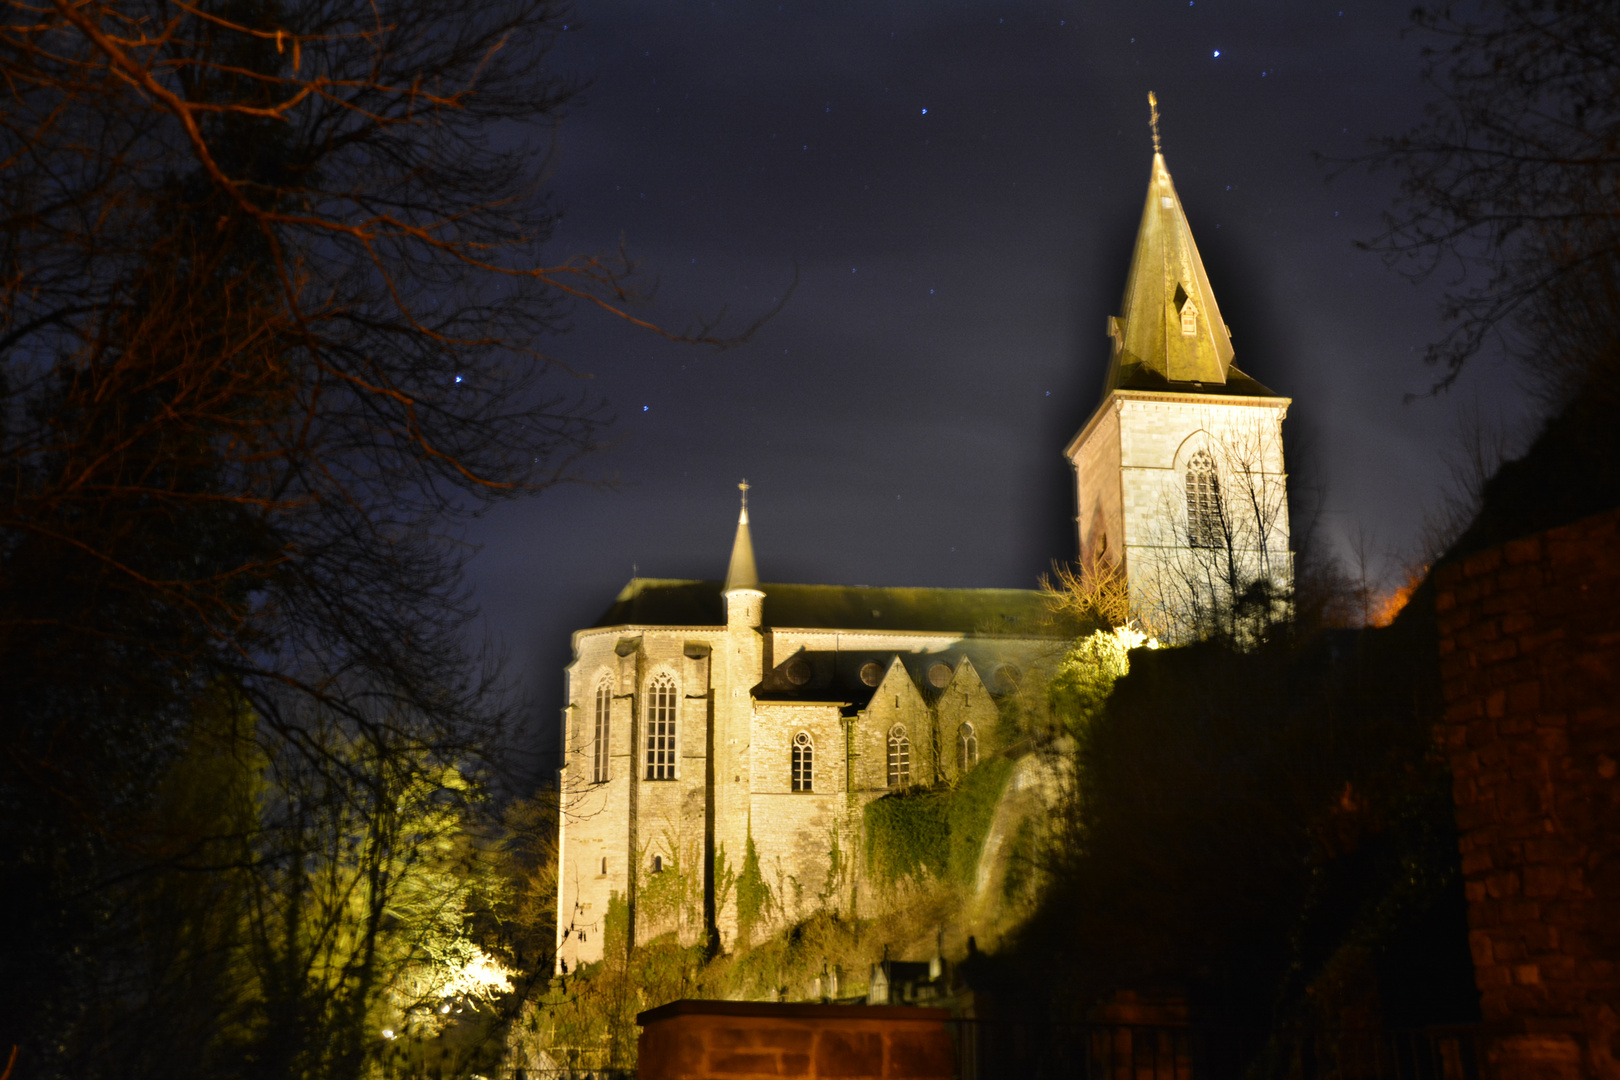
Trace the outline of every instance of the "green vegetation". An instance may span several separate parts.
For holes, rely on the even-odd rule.
[[[671,932],[628,949],[628,905],[613,893],[606,914],[603,961],[559,977],[523,1003],[510,1030],[511,1064],[533,1069],[547,1067],[541,1053],[557,1065],[581,1069],[629,1069],[635,1065],[636,1013],[680,997],[762,1000],[801,1000],[818,996],[859,997],[865,994],[870,966],[886,956],[926,955],[947,929],[958,952],[970,928],[964,898],[974,885],[985,839],[1016,762],[992,756],[971,770],[954,788],[911,792],[874,801],[866,813],[866,859],[850,859],[847,839],[836,828],[827,834],[828,880],[803,918],[784,924],[781,886],[768,883],[762,858],[750,835],[740,867],[734,870],[723,847],[715,857],[716,909],[722,913],[734,902],[739,931],[730,954],[718,954],[705,941],[683,947]],[[854,883],[878,890],[885,910],[881,918],[852,919],[847,913],[847,889]],[[667,857],[660,879],[673,873]]]
[[[576,86],[546,60],[570,15],[552,0],[489,3],[359,0],[178,4],[163,0],[97,2],[45,11],[0,35],[0,67],[8,74],[0,181],[6,272],[0,276],[0,719],[0,868],[2,1054],[16,1046],[18,1076],[360,1079],[433,1053],[435,1074],[484,1059],[446,1045],[429,1029],[485,1012],[507,972],[545,962],[538,846],[502,829],[483,784],[518,712],[494,657],[477,650],[464,529],[482,514],[567,479],[604,424],[595,402],[535,344],[569,328],[568,304],[629,320],[626,258],[575,260],[541,249],[559,219],[541,184],[557,121]]]
[[[967,773],[949,794],[946,815],[948,839],[948,856],[946,866],[949,882],[963,890],[971,890],[974,886],[985,844],[996,810],[1015,767],[1015,761],[1004,757],[986,759]]]
[[[920,789],[887,795],[866,805],[864,812],[867,870],[872,879],[888,889],[905,882],[920,886],[936,880],[964,889],[971,888],[978,871],[980,859],[997,805],[1016,764],[1010,758],[994,757],[979,763],[954,788]]]
[[[1141,634],[1124,628],[1117,630],[1099,630],[1079,639],[1067,650],[1046,687],[1048,702],[1051,712],[1069,735],[1082,738],[1090,725],[1101,713],[1116,682],[1129,671],[1129,651],[1134,648],[1158,648],[1158,643]]]
[[[872,878],[882,886],[891,887],[905,879],[918,884],[943,876],[949,863],[950,847],[949,815],[951,792],[919,789],[887,795],[868,804],[864,810],[867,865]]]
[[[676,828],[666,827],[662,832],[662,843],[657,847],[663,859],[661,872],[647,875],[642,879],[638,901],[642,913],[652,925],[674,927],[679,934],[702,926],[703,886],[700,839],[685,839]],[[643,866],[650,863],[649,852],[645,848],[641,854]]]
[[[747,838],[743,866],[735,881],[739,943],[746,949],[751,942],[755,928],[768,918],[776,902],[769,885],[764,879],[756,846],[750,831]]]

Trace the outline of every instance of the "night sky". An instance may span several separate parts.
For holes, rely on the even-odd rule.
[[[1097,405],[1108,354],[1105,319],[1116,311],[1151,168],[1147,90],[1158,92],[1164,150],[1243,369],[1293,401],[1286,438],[1292,485],[1314,490],[1319,537],[1342,546],[1360,531],[1392,568],[1415,553],[1418,534],[1446,482],[1460,407],[1522,428],[1525,414],[1513,371],[1497,360],[1480,360],[1446,397],[1421,397],[1435,377],[1420,355],[1439,332],[1435,285],[1414,286],[1353,243],[1377,235],[1395,178],[1354,169],[1334,179],[1316,155],[1347,159],[1418,121],[1430,92],[1419,83],[1419,41],[1403,35],[1411,0],[1358,4],[1158,0],[1094,2],[583,3],[551,62],[592,81],[582,103],[562,126],[553,191],[565,215],[552,255],[613,249],[622,233],[659,292],[644,314],[675,327],[727,305],[740,324],[771,305],[798,272],[801,284],[786,309],[748,345],[724,353],[672,344],[581,311],[553,349],[609,405],[612,445],[581,468],[614,488],[564,487],[480,521],[471,571],[486,624],[533,703],[537,748],[552,746],[570,631],[594,620],[630,576],[722,577],[736,515],[737,480],[748,478],[759,567],[764,581],[1030,588],[1052,559],[1074,557],[1074,489],[1060,449]]]

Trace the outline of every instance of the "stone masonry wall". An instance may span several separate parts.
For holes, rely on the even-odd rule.
[[[560,827],[558,966],[570,971],[603,958],[609,906],[615,896],[627,904],[637,942],[673,932],[684,945],[701,941],[710,907],[722,948],[731,948],[738,928],[735,896],[707,894],[710,859],[740,871],[751,838],[772,900],[768,919],[796,921],[820,905],[869,917],[880,912],[879,898],[861,884],[861,831],[865,804],[888,793],[887,739],[896,723],[904,726],[910,740],[910,784],[926,786],[957,775],[957,738],[963,723],[972,723],[983,757],[998,748],[999,707],[968,654],[976,653],[999,681],[1003,661],[1038,664],[1043,640],[939,634],[801,631],[772,634],[815,663],[835,664],[845,643],[858,657],[889,654],[888,670],[864,710],[845,718],[837,701],[754,699],[750,690],[768,673],[764,638],[751,626],[739,622],[722,627],[605,626],[575,633],[565,722]],[[675,779],[650,779],[645,771],[645,701],[651,681],[663,674],[676,680],[678,760]],[[606,781],[596,780],[595,693],[604,685],[611,692]],[[815,751],[812,790],[792,790],[792,741],[800,731],[810,734]],[[933,679],[941,665],[953,674],[944,688]]]
[[[691,1001],[677,1001],[642,1014],[638,1074],[641,1080],[748,1080],[779,1077],[953,1080],[956,1061],[945,1010],[893,1007]]]
[[[1104,404],[1105,410],[1071,458],[1077,487],[1076,516],[1078,535],[1077,551],[1082,565],[1090,565],[1099,559],[1119,560],[1124,554],[1124,535],[1120,459],[1120,432],[1118,398]]]
[[[1128,550],[1127,563],[1137,547],[1184,546],[1183,531],[1176,520],[1166,519],[1185,503],[1180,474],[1188,457],[1198,449],[1210,449],[1223,469],[1232,457],[1247,461],[1256,474],[1284,483],[1285,471],[1280,427],[1286,408],[1274,398],[1241,403],[1135,399],[1124,402],[1120,425],[1124,544]],[[1274,533],[1267,542],[1274,551],[1288,550],[1288,526],[1285,506],[1273,524]]]
[[[760,704],[755,706],[752,729],[753,765],[748,824],[759,854],[761,870],[778,906],[777,915],[790,922],[802,918],[824,897],[837,902],[832,894],[838,883],[828,880],[832,845],[841,841],[845,853],[855,847],[849,833],[845,780],[847,775],[844,730],[837,704]],[[811,735],[814,749],[811,790],[794,792],[791,787],[791,749],[793,737],[801,731]]]
[[[1452,761],[1461,854],[1469,906],[1470,941],[1497,1080],[1620,1076],[1620,777],[1620,512],[1612,512],[1493,549],[1438,571],[1433,577],[1446,712],[1439,733]]]

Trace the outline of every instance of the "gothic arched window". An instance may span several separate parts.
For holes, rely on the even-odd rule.
[[[650,780],[674,780],[676,775],[676,687],[674,679],[669,674],[659,674],[648,685],[647,703],[646,778]]]
[[[594,697],[593,781],[599,783],[609,780],[609,748],[611,701],[612,695],[610,678],[604,677],[598,684]]]
[[[965,772],[976,764],[978,760],[978,741],[974,727],[971,723],[965,722],[959,726],[957,743],[959,771]]]
[[[795,792],[808,792],[813,790],[813,742],[808,732],[801,731],[793,737],[791,751],[791,790]]]
[[[1224,534],[1218,477],[1213,459],[1207,451],[1200,450],[1189,459],[1185,476],[1188,537],[1189,545],[1195,547],[1221,547]]]
[[[905,727],[897,723],[889,731],[887,744],[888,786],[892,788],[900,788],[910,785],[910,753],[911,745]]]

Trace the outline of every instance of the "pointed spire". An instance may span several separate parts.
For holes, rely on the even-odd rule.
[[[759,585],[749,526],[747,503],[748,483],[744,480],[738,485],[741,492],[741,505],[737,529],[723,592],[738,590],[757,590]]]
[[[1149,372],[1168,382],[1224,385],[1233,360],[1233,349],[1184,212],[1159,148],[1157,98],[1149,95],[1155,151],[1146,202],[1132,258],[1120,315],[1109,321],[1109,333],[1115,344],[1106,390],[1118,388],[1140,372]]]

